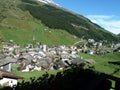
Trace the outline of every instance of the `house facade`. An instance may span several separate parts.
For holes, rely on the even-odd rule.
[[[6,86],[13,87],[17,86],[17,80],[19,79],[23,79],[23,77],[18,76],[3,70],[0,70],[0,78],[1,76],[0,81],[0,85],[2,86]]]

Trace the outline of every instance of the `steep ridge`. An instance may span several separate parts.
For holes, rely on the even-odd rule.
[[[47,42],[57,44],[67,44],[65,43],[69,40],[70,41],[68,44],[72,43],[79,39],[80,38],[89,39],[87,38],[92,38],[96,40],[97,41],[103,40],[114,41],[119,41],[119,40],[118,36],[111,33],[107,31],[101,27],[96,24],[93,23],[88,19],[83,16],[82,16],[66,10],[60,7],[51,0],[0,0],[0,33],[1,37],[2,37],[7,40],[8,39],[16,39],[14,40],[22,43],[20,36],[21,38],[23,35],[21,34],[26,32],[26,34],[24,36],[26,37],[25,40],[27,41],[31,41],[26,39],[28,38],[32,38],[34,35],[38,41],[41,41],[48,44]],[[67,41],[61,40],[62,32],[64,36],[65,34],[63,33],[67,33]],[[15,36],[13,33],[13,32],[17,34]],[[79,38],[73,38],[74,36]],[[9,34],[9,38],[8,36],[7,34]],[[49,32],[45,31],[48,30]],[[18,33],[19,31],[19,35]]]

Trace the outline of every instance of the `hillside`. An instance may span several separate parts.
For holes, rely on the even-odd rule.
[[[120,36],[120,33],[117,35]]]
[[[117,41],[119,40],[117,35],[115,35],[105,30],[96,24],[93,23],[88,19],[83,16],[68,11],[60,7],[54,5],[48,4],[43,3],[35,0],[0,0],[0,36],[1,40],[8,41],[11,39],[18,43],[28,43],[32,42],[33,36],[37,41],[50,45],[54,45],[65,44],[67,45],[72,44],[80,39],[84,37],[84,39],[92,38],[99,41],[100,40]]]

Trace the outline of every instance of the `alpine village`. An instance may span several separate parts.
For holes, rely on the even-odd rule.
[[[51,0],[0,0],[0,90],[120,90],[120,34],[118,35],[112,33],[103,28],[82,15],[77,14],[62,7],[55,3]]]

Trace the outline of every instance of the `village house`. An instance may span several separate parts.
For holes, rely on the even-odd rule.
[[[5,71],[11,72],[11,64],[16,63],[17,59],[15,58],[14,57],[14,56],[9,55],[11,56],[0,55],[0,69],[1,69]]]
[[[23,77],[18,76],[6,71],[0,69],[0,85],[2,86],[6,86],[13,87],[17,86],[17,80],[19,79],[23,79]]]

